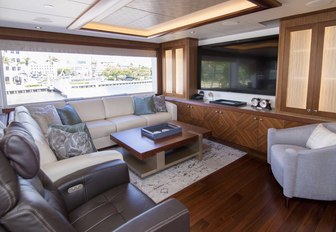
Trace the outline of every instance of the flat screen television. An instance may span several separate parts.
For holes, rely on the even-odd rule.
[[[207,45],[198,47],[198,88],[203,90],[222,91],[235,92],[265,95],[275,95],[277,66],[278,44],[278,36],[274,36],[255,39],[244,40],[226,43]]]

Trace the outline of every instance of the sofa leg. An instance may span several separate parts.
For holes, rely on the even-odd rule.
[[[289,208],[289,200],[291,200],[287,197],[285,197],[285,207],[288,208]]]

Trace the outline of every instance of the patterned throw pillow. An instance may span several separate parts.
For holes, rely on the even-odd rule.
[[[167,110],[165,101],[165,97],[164,95],[160,95],[158,96],[154,96],[154,101],[155,111],[158,112],[167,112]]]
[[[96,151],[91,138],[89,132],[85,130],[86,126],[85,123],[80,123],[80,124],[64,126],[57,125],[49,127],[48,132],[48,139],[49,145],[54,152],[56,156],[59,160],[68,158],[89,153]]]
[[[50,125],[62,125],[62,123],[60,118],[54,105],[47,105],[43,107],[29,107],[29,109],[28,109],[31,115],[38,124],[40,127],[44,135],[47,137],[49,124]]]

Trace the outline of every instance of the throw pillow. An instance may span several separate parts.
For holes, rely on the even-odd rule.
[[[74,125],[51,125],[48,130],[48,139],[49,145],[54,152],[56,156],[59,160],[81,155],[88,153],[95,152],[96,148],[94,146],[92,140],[85,123],[81,123]]]
[[[72,105],[68,104],[61,108],[58,108],[56,109],[58,114],[59,114],[61,120],[64,125],[73,125],[75,124],[82,123],[82,121],[80,117],[75,109]]]
[[[33,117],[40,127],[44,135],[47,136],[48,132],[48,129],[49,125],[62,125],[61,119],[60,118],[54,105],[47,105],[43,107],[29,107],[29,111],[32,117]]]
[[[167,109],[165,101],[165,96],[163,95],[159,95],[161,96],[154,96],[154,101],[155,111],[158,112],[167,112]]]
[[[332,132],[326,128],[321,124],[319,124],[314,130],[310,136],[306,144],[306,147],[313,149],[315,149],[336,145],[336,134]]]
[[[134,113],[136,115],[153,114],[155,113],[154,103],[153,96],[149,96],[149,97],[142,98],[138,97],[133,97],[135,110]]]

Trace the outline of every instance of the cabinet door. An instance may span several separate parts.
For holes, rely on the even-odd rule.
[[[165,95],[169,96],[178,97],[185,97],[185,65],[184,48],[173,48],[164,50],[163,55],[163,88]]]
[[[208,107],[199,106],[195,105],[191,105],[189,106],[190,108],[191,120],[191,124],[202,127],[204,127],[204,119],[205,109]]]
[[[220,139],[226,141],[233,142],[235,141],[236,125],[237,118],[239,114],[235,112],[219,109],[212,108],[208,108],[204,113],[204,126],[212,131],[212,136],[218,139]]]
[[[259,118],[254,115],[242,113],[240,113],[237,118],[236,126],[236,130],[235,143],[253,149],[257,150],[258,148],[258,119]]]
[[[191,122],[191,114],[190,110],[189,106],[188,108],[189,104],[178,102],[174,102],[177,106],[178,117],[178,121],[189,123]]]
[[[319,41],[318,47],[323,49],[318,60],[322,63],[320,63],[318,71],[320,79],[320,82],[317,82],[316,87],[316,95],[314,98],[314,106],[313,113],[321,116],[332,117],[336,117],[336,21],[332,21],[324,24],[319,24],[319,34],[321,38]]]
[[[259,128],[258,135],[258,146],[257,150],[266,153],[267,151],[267,141],[268,129],[271,128],[281,129],[284,128],[284,120],[277,119],[273,118],[263,117],[259,117],[259,125],[258,130]]]
[[[312,109],[312,100],[311,96],[313,95],[314,83],[313,85],[315,66],[316,45],[317,41],[317,26],[301,26],[297,27],[288,28],[285,32],[284,57],[283,66],[283,79],[281,97],[281,110],[286,111],[300,113],[310,113]]]

